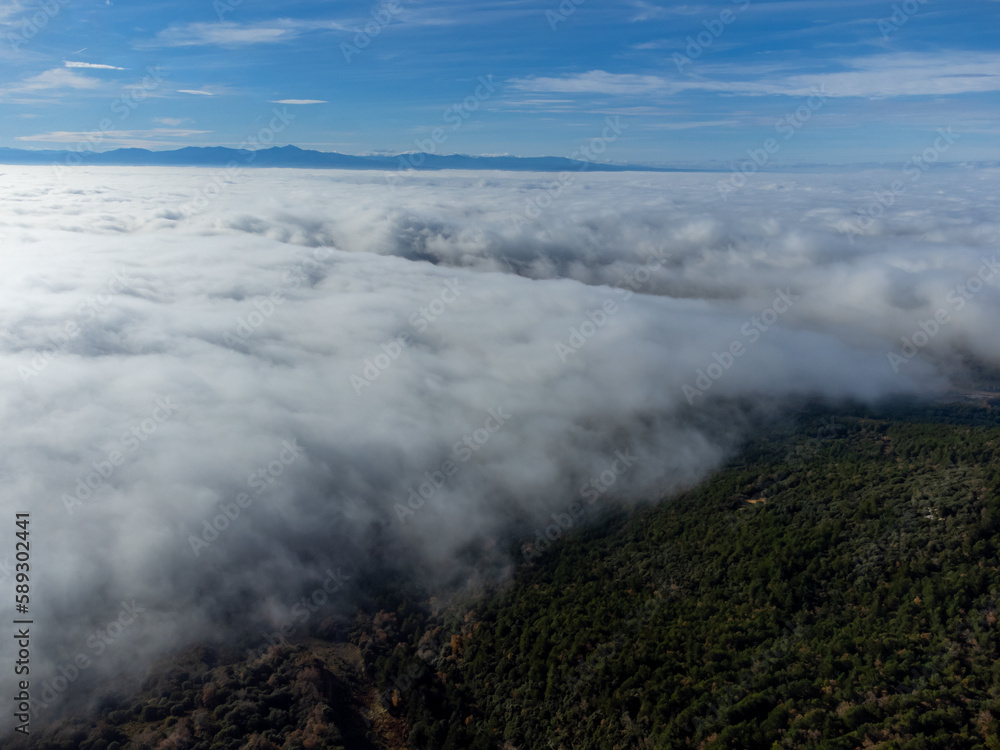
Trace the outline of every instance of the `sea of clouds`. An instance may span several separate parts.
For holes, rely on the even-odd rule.
[[[719,191],[719,174],[529,174],[465,172],[386,174],[338,171],[0,167],[0,545],[0,599],[12,610],[15,593],[15,512],[31,512],[32,679],[36,689],[83,701],[86,677],[128,666],[136,672],[166,648],[305,621],[295,602],[326,585],[332,612],[344,587],[374,565],[398,558],[433,582],[476,579],[468,550],[490,555],[498,570],[513,564],[495,543],[513,528],[531,537],[582,497],[658,498],[703,478],[734,452],[757,411],[777,411],[792,398],[863,399],[964,387],[970,362],[1000,367],[999,171],[934,170],[896,190],[902,175],[889,169],[854,175],[754,175],[738,190]],[[0,664],[14,664],[18,648],[4,638]]]

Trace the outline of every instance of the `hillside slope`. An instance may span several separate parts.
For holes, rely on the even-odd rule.
[[[807,411],[796,424],[756,437],[739,459],[702,486],[653,506],[591,508],[591,523],[539,550],[520,540],[511,549],[522,562],[511,584],[468,601],[444,603],[396,571],[372,578],[349,633],[337,640],[331,631],[245,660],[199,652],[176,657],[148,679],[141,695],[104,700],[99,717],[70,721],[30,743],[43,749],[193,748],[197,750],[295,748],[580,748],[1000,748],[1000,642],[996,636],[1000,590],[1000,411],[993,402],[831,412]]]
[[[438,678],[400,696],[400,713],[412,725],[412,747],[655,748],[944,748],[999,747],[996,717],[1000,717],[1000,647],[996,629],[1000,576],[1000,435],[998,411],[960,405],[891,414],[892,419],[816,416],[796,435],[771,436],[748,448],[746,457],[691,493],[629,514],[611,512],[602,526],[564,540],[520,570],[512,587],[472,608],[459,622],[440,618],[419,635],[442,626],[450,646]],[[407,672],[407,657],[398,648],[375,659],[382,685]]]

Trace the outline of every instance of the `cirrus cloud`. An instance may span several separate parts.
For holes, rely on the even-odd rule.
[[[118,70],[120,71],[127,70],[126,68],[103,64],[98,64],[85,62],[71,61],[64,61],[65,67],[70,68],[102,69],[105,70]]]
[[[658,76],[630,74],[614,74],[597,69],[589,72],[559,77],[539,77],[517,78],[510,80],[507,85],[514,90],[526,92],[553,92],[620,95],[639,95],[664,90],[667,82]]]

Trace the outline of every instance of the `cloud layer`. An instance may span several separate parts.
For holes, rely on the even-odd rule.
[[[899,175],[880,171],[859,176],[757,175],[722,200],[718,175],[658,174],[347,173],[280,170],[3,168],[0,213],[4,250],[0,275],[3,517],[31,510],[36,661],[40,681],[82,653],[94,660],[94,675],[130,660],[136,669],[162,649],[239,630],[237,623],[280,624],[297,598],[321,584],[329,570],[363,571],[382,558],[406,559],[432,581],[472,579],[477,571],[456,563],[470,548],[482,550],[514,525],[526,535],[566,508],[624,452],[635,458],[610,489],[616,496],[653,497],[699,480],[728,456],[751,418],[748,402],[770,409],[791,396],[876,398],[885,394],[935,391],[962,379],[970,357],[1000,367],[995,324],[1000,305],[994,255],[999,243],[996,172],[927,172],[874,216],[870,207]],[[132,600],[145,611],[113,639],[109,627]],[[2,596],[13,598],[13,578],[5,579]]]

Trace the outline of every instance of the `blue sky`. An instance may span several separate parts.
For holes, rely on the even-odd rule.
[[[538,0],[333,2],[232,0],[126,2],[122,0],[48,0],[0,4],[0,146],[19,148],[174,148],[190,145],[238,146],[261,133],[275,144],[353,153],[431,150],[441,153],[568,155],[604,132],[607,117],[617,117],[624,130],[602,155],[603,160],[651,164],[728,165],[766,147],[769,138],[781,145],[766,157],[772,165],[802,163],[903,162],[933,146],[941,128],[958,136],[939,157],[949,161],[1000,160],[1000,0],[906,0],[720,0],[706,4],[621,0]],[[274,109],[288,114],[273,133]]]

